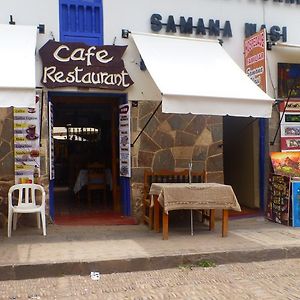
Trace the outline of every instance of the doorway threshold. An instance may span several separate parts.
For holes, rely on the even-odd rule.
[[[58,225],[68,225],[72,226],[77,225],[81,226],[104,225],[138,225],[136,218],[129,216],[124,216],[119,213],[113,212],[98,212],[96,213],[75,214],[67,215],[55,216],[54,223]]]

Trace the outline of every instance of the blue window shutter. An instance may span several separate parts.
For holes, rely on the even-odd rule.
[[[83,42],[89,45],[103,45],[103,13],[102,0],[60,0],[59,3],[60,37],[60,41],[65,42]]]

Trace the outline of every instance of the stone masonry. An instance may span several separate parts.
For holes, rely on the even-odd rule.
[[[143,194],[143,188],[144,170],[174,170],[179,171],[188,168],[188,164],[192,161],[193,165],[193,171],[199,171],[206,170],[208,175],[208,181],[223,183],[223,153],[222,149],[223,137],[223,121],[221,116],[210,116],[186,114],[166,114],[162,112],[160,107],[143,132],[140,137],[132,148],[132,176],[131,180],[133,204],[132,210],[140,220]],[[159,104],[159,102],[149,101],[142,101],[138,103],[138,107],[133,107],[131,112],[132,118],[132,142],[136,137],[149,119],[152,113]]]
[[[14,145],[13,122],[13,108],[1,108],[0,111],[0,200],[0,227],[5,221],[5,216],[7,216],[7,196],[9,188],[14,184]],[[43,108],[42,127],[42,132],[40,153],[41,157],[41,182],[44,187],[47,194],[47,198],[48,200],[48,184],[49,186],[48,177],[47,163],[46,161],[48,145],[48,128],[47,107],[45,104]],[[23,216],[20,221],[23,222],[23,220],[27,223],[32,220],[30,216]],[[48,201],[46,199],[47,207],[47,213],[48,211]]]

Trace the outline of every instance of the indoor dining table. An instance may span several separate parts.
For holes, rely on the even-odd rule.
[[[210,210],[213,215],[215,210],[218,209],[222,210],[222,235],[223,237],[227,236],[228,230],[228,210],[232,210],[241,211],[241,209],[234,192],[231,186],[217,183],[152,183],[149,194],[152,196],[154,208],[154,230],[158,232],[159,230],[159,220],[160,206],[162,209],[162,216],[163,238],[164,240],[168,239],[168,225],[169,221],[168,216],[169,211],[186,209],[187,210]]]

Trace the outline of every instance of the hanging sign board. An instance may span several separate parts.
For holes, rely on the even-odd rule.
[[[300,99],[293,99],[289,101],[282,101],[279,106],[280,110],[281,130],[281,152],[289,152],[300,151]]]
[[[130,108],[129,104],[119,105],[119,135],[120,143],[119,141],[120,165],[120,176],[129,177],[131,177],[131,157],[130,148],[131,150],[130,141]]]
[[[280,175],[270,174],[269,180],[267,205],[266,210],[266,216],[269,220],[285,225],[289,225],[290,221],[290,177]]]
[[[266,32],[264,28],[258,32],[252,35],[248,38],[244,40],[244,64],[246,73],[262,90],[266,92]]]
[[[14,139],[15,161],[15,184],[24,183],[38,183],[38,180],[40,172],[40,97],[38,94],[36,97],[36,106],[33,108],[14,108]]]
[[[112,45],[104,46],[91,46],[81,43],[62,43],[50,40],[39,50],[43,65],[43,74],[41,79],[41,83],[48,88],[69,87],[79,87],[96,88],[118,90],[123,90],[134,84],[125,68],[122,58],[127,46],[116,46]]]
[[[53,118],[53,105],[51,101],[49,101],[48,104],[48,109],[49,133],[49,179],[52,180],[55,178],[54,161],[54,146],[53,129],[54,125]]]

